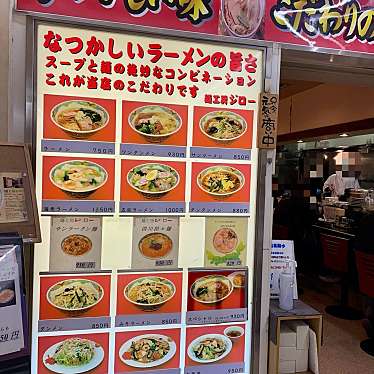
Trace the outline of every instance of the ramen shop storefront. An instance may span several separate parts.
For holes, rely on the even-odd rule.
[[[156,27],[166,26],[153,17],[144,17],[144,24],[155,27],[133,27],[110,23],[97,27],[79,18],[70,19],[30,18],[29,25],[35,48],[33,58],[33,128],[36,165],[36,185],[44,242],[35,248],[32,336],[32,373],[92,372],[96,374],[117,373],[197,373],[248,373],[265,371],[267,335],[262,333],[268,313],[266,299],[268,288],[262,289],[262,249],[271,247],[263,239],[265,221],[270,231],[270,221],[264,201],[272,186],[265,176],[269,151],[257,149],[257,125],[260,93],[277,88],[277,79],[265,79],[265,71],[279,63],[271,48],[228,38],[224,40],[203,34],[207,24],[196,34],[191,21],[182,23],[186,32],[166,32]],[[175,10],[163,9],[162,14],[175,16]],[[71,9],[84,9],[84,3],[72,5]]]

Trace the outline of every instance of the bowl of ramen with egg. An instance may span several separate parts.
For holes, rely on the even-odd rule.
[[[54,124],[73,138],[87,138],[104,129],[109,124],[109,113],[105,108],[98,104],[90,101],[75,100],[71,100],[60,103],[53,108],[51,112],[51,119]]]
[[[136,109],[129,114],[128,121],[132,129],[148,141],[157,143],[163,141],[180,130],[182,124],[182,120],[179,114],[175,111],[165,106],[153,105],[147,105]]]
[[[64,253],[71,256],[80,256],[84,255],[89,252],[92,248],[92,242],[87,236],[76,234],[72,234],[74,235],[69,235],[68,237],[64,238],[61,244],[61,248]]]
[[[159,259],[164,257],[168,255],[171,251],[173,247],[173,243],[171,238],[165,234],[161,233],[152,233],[144,236],[139,242],[138,248],[141,254],[145,257],[149,259]]]
[[[265,0],[221,0],[221,19],[222,25],[228,35],[232,35],[238,37],[251,37],[258,31],[263,19],[265,11]]]
[[[194,282],[190,288],[190,294],[193,299],[198,302],[204,304],[213,304],[218,303],[224,300],[230,296],[233,291],[233,285],[231,281],[228,277],[222,275],[218,275],[210,275],[199,278]]]
[[[140,309],[147,311],[151,311],[156,310],[173,298],[176,292],[176,288],[173,282],[165,278],[156,276],[148,276],[144,277],[141,277],[131,282],[125,287],[124,292],[125,299]]]
[[[227,111],[213,111],[215,112],[210,112],[203,116],[200,121],[199,126],[202,133],[211,139],[217,142],[230,142],[235,140],[239,138],[244,135],[247,130],[247,124],[243,117],[233,112]]]
[[[180,179],[178,172],[173,168],[165,164],[151,163],[145,163],[147,164],[142,164],[135,167],[128,172],[127,179],[128,184],[134,189],[142,194],[146,198],[153,199],[157,199],[162,197],[169,192],[176,188],[179,183]]]
[[[212,166],[205,169],[200,172],[197,177],[197,183],[200,189],[212,196],[216,198],[223,198],[228,197],[236,193],[242,189],[245,182],[245,178],[242,172],[235,168],[230,166],[222,165],[218,165],[216,166]]]
[[[84,160],[72,160],[70,161],[66,161],[58,164],[53,167],[50,172],[50,179],[53,185],[54,185],[66,193],[73,197],[82,198],[86,197],[100,188],[107,182],[108,174],[106,170],[100,165],[96,163]]]

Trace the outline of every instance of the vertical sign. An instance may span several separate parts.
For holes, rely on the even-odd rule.
[[[263,149],[276,149],[277,130],[278,122],[278,117],[279,95],[266,93],[260,93],[259,103],[260,103],[258,124],[257,139],[257,144],[258,148]]]

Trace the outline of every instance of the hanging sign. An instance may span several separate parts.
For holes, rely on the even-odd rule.
[[[159,0],[150,1],[113,0],[17,0],[17,10],[41,13],[116,22],[128,24],[197,32],[206,34],[223,35],[245,39],[253,39],[300,45],[311,48],[330,48],[334,49],[370,53],[374,53],[373,40],[373,15],[374,9],[372,0],[350,0],[342,2],[338,0],[292,0],[288,1],[282,0]]]

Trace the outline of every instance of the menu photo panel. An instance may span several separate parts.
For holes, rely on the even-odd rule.
[[[222,325],[197,326],[195,327],[188,326],[186,333],[185,362],[184,374],[192,374],[196,373],[205,374],[221,374],[244,373],[245,367],[245,336],[247,329],[245,324],[226,324]]]
[[[54,332],[78,330],[105,329],[110,328],[111,322],[110,314],[111,290],[111,273],[106,273],[84,274],[60,275],[40,275],[40,300],[38,332]]]
[[[184,105],[168,104],[152,102],[122,101],[122,132],[121,155],[166,157],[185,158],[187,153],[186,149],[187,143],[188,117],[188,106]]]
[[[131,327],[140,326],[144,327],[154,325],[169,325],[181,323],[182,293],[182,286],[183,270],[176,270],[174,271],[167,271],[119,272],[117,280],[117,310],[115,323],[116,327]]]
[[[173,328],[161,329],[157,328],[153,329],[146,328],[146,329],[126,331],[127,332],[116,332],[115,337],[115,355],[114,374],[130,373],[137,374],[145,373],[160,374],[180,374],[180,344],[181,332],[180,328]]]
[[[131,263],[133,269],[149,269],[153,268],[158,269],[175,269],[178,265],[179,239],[179,217],[161,216],[153,216],[149,217],[143,216],[141,217],[134,217],[133,222],[132,253],[132,258]]]
[[[80,157],[76,158],[60,156],[43,156],[42,213],[87,213],[114,214],[114,199],[115,164],[114,159],[102,158]]]
[[[191,268],[188,272],[188,283],[187,306],[186,325],[199,325],[246,321],[248,318],[248,268],[221,269]]]
[[[157,213],[161,214],[166,213],[183,214],[185,211],[185,194],[186,172],[186,166],[185,162],[164,160],[156,161],[147,159],[133,160],[122,160],[121,191],[120,214],[125,214],[130,215],[139,213],[143,213],[153,214]]]
[[[111,353],[109,349],[109,333],[88,333],[86,334],[63,335],[53,336],[39,336],[38,341],[38,374],[61,373],[68,373],[75,374],[88,372],[94,374],[107,374],[109,371],[109,357]]]
[[[56,95],[45,94],[44,99],[43,124],[43,137],[41,145],[42,152],[50,152],[100,154],[115,154],[116,121],[116,101],[108,99],[76,96]]]

